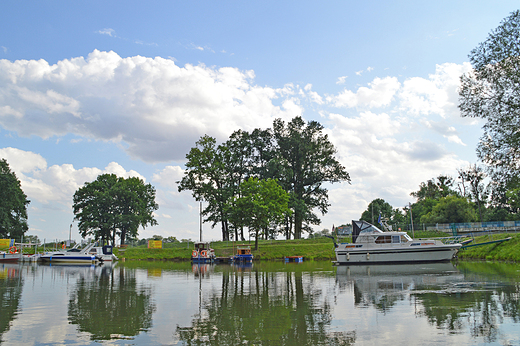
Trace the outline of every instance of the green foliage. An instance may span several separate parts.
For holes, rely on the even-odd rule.
[[[425,216],[430,213],[431,213],[434,207],[438,202],[438,200],[430,198],[420,200],[412,205],[412,215],[414,222],[414,223],[421,220],[423,216]],[[407,210],[407,222],[410,222],[410,219],[409,210]]]
[[[387,202],[380,198],[378,198],[369,203],[367,209],[362,214],[360,220],[368,222],[372,224],[376,225],[380,214],[381,218],[385,218],[391,220],[393,216],[394,211],[391,205]]]
[[[30,202],[27,198],[21,187],[21,184],[14,172],[12,172],[6,160],[2,159],[0,162],[0,238],[13,238],[20,239],[28,229],[27,218],[27,206]]]
[[[465,198],[454,196],[448,196],[439,199],[438,203],[433,208],[431,212],[421,217],[420,222],[423,223],[454,223],[473,222],[478,219],[474,206]]]
[[[267,232],[270,226],[275,226],[280,223],[287,217],[291,215],[291,210],[288,208],[289,196],[274,179],[260,180],[254,178],[250,178],[240,184],[240,197],[235,200],[234,204],[240,213],[240,218],[242,225],[248,227],[250,231],[254,234],[255,242],[255,250],[258,249],[258,243],[260,232]]]
[[[220,221],[222,225],[222,236],[223,240],[229,240],[228,226],[227,222],[229,217],[225,207],[238,185],[234,185],[230,177],[230,172],[226,170],[225,162],[229,154],[228,149],[224,145],[217,146],[215,138],[205,135],[196,144],[186,156],[187,161],[185,175],[181,180],[177,182],[179,191],[191,191],[194,198],[198,201],[206,201],[207,205],[202,213],[206,221],[212,222],[212,228]]]
[[[323,126],[314,121],[305,124],[301,117],[297,117],[287,124],[278,118],[273,124],[273,130],[265,130],[255,129],[252,133],[237,131],[232,134],[227,142],[217,146],[215,139],[207,135],[201,138],[186,156],[187,160],[185,174],[181,180],[177,182],[179,191],[191,191],[194,198],[198,201],[206,200],[207,204],[202,213],[206,221],[211,221],[213,226],[220,222],[222,226],[222,239],[227,241],[234,232],[236,240],[239,235],[244,239],[242,218],[234,202],[241,197],[239,184],[251,177],[263,180],[268,179],[275,179],[290,196],[289,206],[293,211],[292,218],[287,218],[285,224],[286,237],[290,238],[292,232],[295,238],[300,238],[303,230],[309,230],[308,224],[319,224],[320,220],[313,212],[315,208],[325,214],[328,209],[328,194],[326,189],[322,186],[324,182],[350,181],[349,175],[334,157],[335,149],[328,139],[322,132]]]
[[[502,187],[518,177],[520,164],[520,134],[518,130],[520,126],[520,73],[518,68],[520,61],[520,11],[516,10],[509,17],[505,18],[497,28],[490,33],[487,39],[472,50],[469,57],[474,70],[461,76],[461,86],[459,90],[459,108],[463,117],[475,117],[482,118],[487,121],[483,128],[484,132],[479,143],[477,150],[478,157],[489,166],[493,180],[496,184],[494,188],[504,192]],[[496,200],[500,200],[500,193],[494,193]]]
[[[443,175],[439,175],[436,179],[434,178],[427,181],[426,183],[422,182],[418,191],[409,194],[414,197],[419,201],[426,199],[437,199],[448,196],[453,195],[457,195],[457,192],[452,188],[455,180],[451,177]]]
[[[114,245],[116,235],[120,234],[121,244],[125,244],[125,237],[136,238],[139,226],[156,225],[157,221],[153,217],[153,211],[157,210],[158,206],[155,202],[155,188],[149,184],[145,184],[140,178],[119,178],[113,174],[102,174],[95,181],[88,183],[76,191],[73,197],[73,207],[75,218],[79,223],[78,227],[83,238],[92,235],[96,240],[111,241]]]
[[[293,222],[294,226],[294,238],[298,239],[302,237],[303,223],[319,224],[319,220],[312,210],[316,208],[323,214],[328,211],[328,191],[321,186],[325,182],[333,183],[343,181],[350,181],[350,177],[347,171],[334,157],[336,150],[326,135],[322,134],[323,126],[315,121],[311,121],[306,124],[301,117],[296,117],[286,125],[280,118],[273,123],[273,132],[278,145],[279,161],[282,167],[282,173],[279,180],[284,189],[291,194],[290,206],[294,212]]]

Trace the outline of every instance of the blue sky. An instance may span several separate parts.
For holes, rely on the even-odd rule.
[[[481,134],[481,121],[461,118],[457,109],[458,76],[470,69],[468,54],[518,6],[517,2],[459,1],[364,1],[284,1],[214,1],[136,1],[3,1],[0,5],[0,156],[7,159],[32,203],[28,206],[30,233],[46,239],[67,239],[71,222],[73,238],[79,239],[76,222],[72,223],[72,195],[83,184],[106,172],[126,176],[137,175],[157,188],[157,226],[140,231],[140,237],[159,235],[198,239],[198,206],[189,193],[178,193],[174,182],[182,177],[186,152],[206,133],[224,142],[232,131],[270,127],[276,117],[288,121],[298,115],[321,122],[338,150],[337,156],[352,177],[352,184],[329,185],[330,208],[315,231],[356,220],[374,198],[383,198],[395,207],[405,206],[420,183],[442,174],[456,175],[456,170],[476,162],[475,149]],[[220,229],[204,225],[204,239],[220,239]]]

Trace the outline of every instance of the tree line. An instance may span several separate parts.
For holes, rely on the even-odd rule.
[[[280,233],[288,239],[298,239],[302,237],[303,232],[311,230],[310,225],[318,225],[321,221],[315,212],[327,213],[328,207],[328,191],[322,186],[326,182],[350,181],[350,175],[335,157],[336,149],[323,131],[323,126],[315,121],[306,122],[300,117],[296,117],[287,123],[277,118],[273,123],[273,127],[268,129],[256,129],[251,132],[240,130],[233,132],[227,141],[218,145],[216,139],[207,135],[203,136],[186,156],[187,160],[185,174],[178,183],[178,191],[191,191],[195,200],[207,202],[201,215],[214,226],[220,223],[223,240],[237,239],[245,240],[244,228],[254,232],[255,239],[262,237],[266,239]],[[278,210],[270,215],[261,215],[261,210]],[[270,196],[276,196],[279,203],[274,203]],[[254,192],[252,189],[254,184],[259,185]],[[266,196],[259,195],[261,188]],[[278,184],[280,191],[275,192]],[[258,222],[260,218],[264,219],[262,223]],[[270,185],[260,188],[262,184]]]

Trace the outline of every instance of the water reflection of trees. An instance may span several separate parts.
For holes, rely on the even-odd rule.
[[[518,285],[501,285],[494,287],[487,287],[481,283],[469,282],[463,286],[449,287],[449,291],[445,293],[434,292],[415,294],[422,306],[418,314],[426,317],[430,323],[440,329],[447,330],[454,333],[460,332],[467,327],[472,337],[477,338],[483,338],[486,343],[497,342],[499,335],[499,325],[503,323],[505,318],[510,318],[517,324],[520,320],[520,313],[519,309],[520,299],[520,290]],[[451,289],[456,292],[450,293]]]
[[[315,345],[352,345],[355,341],[355,333],[329,332],[332,313],[331,306],[318,285],[313,285],[312,274],[307,278],[300,272],[263,272],[253,269],[251,272],[223,272],[221,292],[213,294],[203,305],[204,311],[193,319],[191,326],[177,328],[178,337],[188,345],[233,345],[246,343],[253,344]]]
[[[19,265],[5,264],[0,264],[0,344],[2,340],[1,336],[7,331],[8,331],[11,323],[15,317],[20,304],[23,284],[23,280],[21,274]]]
[[[155,309],[151,296],[151,288],[143,285],[138,285],[134,270],[130,270],[123,267],[118,267],[114,270],[110,267],[102,267],[100,273],[92,279],[79,278],[75,291],[71,294],[68,307],[70,322],[78,325],[80,331],[91,333],[91,340],[104,340],[116,338],[135,336],[144,330],[148,330],[152,324],[152,315]]]

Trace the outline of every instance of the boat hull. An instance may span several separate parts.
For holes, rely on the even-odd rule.
[[[237,254],[233,256],[233,261],[239,263],[245,263],[252,262],[253,260],[253,255],[251,254],[239,255],[241,254]]]
[[[0,253],[0,262],[4,263],[9,262],[17,262],[21,260],[22,258],[22,254],[20,253],[13,253],[15,254],[7,253],[2,253],[4,252]]]
[[[197,263],[201,264],[208,263],[213,263],[215,259],[213,258],[215,257],[192,257],[191,259],[192,263]]]
[[[336,254],[337,264],[384,264],[407,263],[447,262],[453,259],[461,245],[459,244],[448,245],[427,247],[415,248],[411,247],[407,248],[368,248],[348,251],[343,249],[336,249]]]
[[[44,255],[40,257],[40,261],[45,262],[58,263],[56,262],[65,263],[96,263],[100,260],[95,256],[85,256],[77,255],[79,256],[65,255]]]

